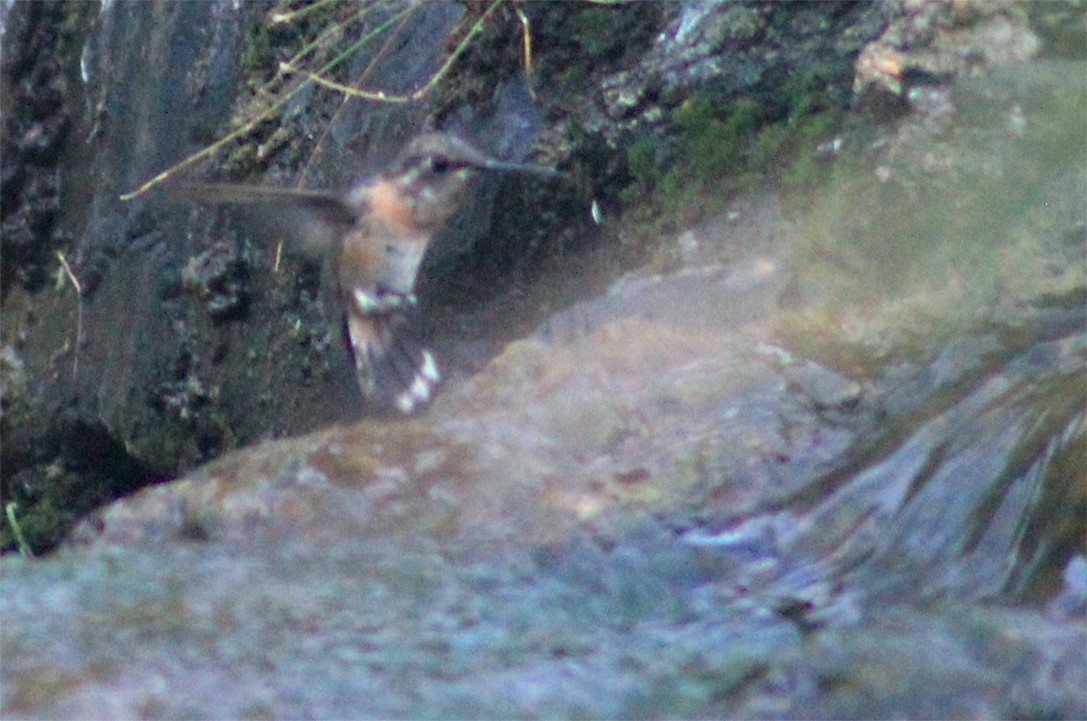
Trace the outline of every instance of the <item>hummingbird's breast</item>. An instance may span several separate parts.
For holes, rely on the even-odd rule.
[[[356,223],[342,238],[338,261],[338,280],[344,292],[387,293],[409,295],[413,292],[416,275],[432,233],[412,223],[411,206],[385,181],[379,181],[370,187],[366,196],[367,210],[358,214]]]
[[[366,188],[365,199],[370,217],[378,224],[382,225],[388,233],[403,235],[417,235],[420,230],[414,201],[397,182],[387,179],[381,179]]]

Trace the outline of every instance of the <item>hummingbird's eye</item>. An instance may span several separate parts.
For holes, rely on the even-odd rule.
[[[436,174],[443,174],[452,169],[453,165],[447,158],[441,157],[433,157],[430,162],[431,168]]]

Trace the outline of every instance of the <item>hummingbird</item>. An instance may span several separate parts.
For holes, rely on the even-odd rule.
[[[421,263],[432,239],[455,215],[476,177],[485,172],[518,172],[557,178],[561,174],[547,166],[503,161],[490,157],[465,140],[451,133],[431,132],[412,139],[386,171],[343,194],[318,191],[231,184],[187,184],[182,189],[183,194],[200,203],[243,206],[263,225],[291,235],[304,247],[326,255],[342,307],[343,323],[362,396],[368,401],[409,415],[430,403],[442,377],[433,352],[412,335],[417,305],[415,286]]]

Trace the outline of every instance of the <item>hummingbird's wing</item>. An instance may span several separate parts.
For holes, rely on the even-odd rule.
[[[267,241],[287,241],[293,248],[313,257],[319,257],[333,252],[339,239],[356,221],[356,216],[339,195],[325,192],[260,186],[210,183],[179,184],[172,186],[171,191],[177,195],[205,205],[226,205],[246,225]]]

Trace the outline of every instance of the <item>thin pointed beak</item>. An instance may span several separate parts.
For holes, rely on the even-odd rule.
[[[567,175],[549,166],[525,163],[518,163],[489,159],[480,165],[483,169],[504,172],[524,173],[553,178],[566,178]]]

